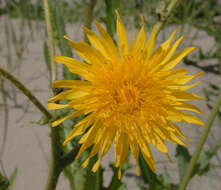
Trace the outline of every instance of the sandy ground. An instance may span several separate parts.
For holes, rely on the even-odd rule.
[[[3,157],[3,162],[7,175],[11,174],[14,168],[18,168],[18,175],[14,185],[13,190],[21,190],[28,189],[35,190],[44,189],[45,184],[48,171],[48,162],[50,151],[49,131],[49,126],[39,126],[32,123],[40,119],[41,115],[28,101],[25,97],[16,90],[16,102],[10,99],[8,101],[10,108],[8,126],[8,133],[5,151]],[[21,33],[25,33],[25,49],[19,70],[14,70],[12,73],[30,89],[35,91],[35,95],[38,97],[42,104],[46,105],[47,100],[50,95],[48,79],[48,74],[43,55],[43,45],[45,38],[44,26],[41,22],[33,25],[34,33],[33,40],[30,36],[30,32],[26,27]],[[179,180],[175,155],[175,145],[168,143],[169,152],[175,163],[169,163],[165,157],[154,149],[153,150],[157,164],[157,174],[167,169],[175,184]],[[221,182],[219,180],[220,170],[215,169],[206,176],[202,177],[195,177],[188,186],[188,190],[194,190],[200,188],[201,190],[220,189]],[[186,124],[181,126],[181,129],[188,138],[193,139],[189,146],[190,152],[194,151],[198,139],[202,133],[204,128]],[[7,69],[6,65],[8,56],[6,42],[6,37],[4,29],[4,19],[0,20],[0,54],[1,58],[0,65]],[[192,90],[199,95],[204,96],[202,89],[207,87],[209,82],[215,81],[216,84],[221,84],[221,78],[211,73],[206,73],[201,79],[201,84]],[[209,50],[214,45],[214,41],[203,32],[200,32],[197,38],[191,44],[202,47],[205,52]],[[217,118],[212,129],[212,135],[209,136],[205,149],[211,147],[215,142],[214,138],[218,139],[221,133],[220,122]],[[82,31],[79,24],[67,25],[68,36],[75,40],[83,39]],[[128,185],[128,190],[138,190],[134,178],[129,176],[135,175],[135,168],[133,168],[122,178]],[[5,116],[2,107],[2,97],[0,100],[1,109],[0,107],[0,142],[2,143],[3,134],[4,132],[3,128]],[[210,113],[205,101],[195,103],[205,113],[200,116],[204,122]],[[59,190],[65,190],[69,189],[69,184],[61,175],[57,188]],[[14,50],[15,46],[11,46],[12,53],[10,57],[14,67],[19,64]],[[111,150],[101,163],[105,166],[113,159],[113,150]],[[16,35],[20,36],[20,20],[14,20],[13,25],[16,30]],[[105,184],[108,184],[112,174],[109,168],[105,173]],[[188,66],[188,69],[191,74],[199,73],[201,70],[192,66]],[[207,65],[217,63],[213,60],[209,60],[211,61],[199,63],[203,65]],[[195,30],[189,29],[183,32],[193,35]],[[190,42],[187,39],[180,48],[188,46]],[[7,90],[11,90],[11,84],[7,82],[5,86]],[[173,29],[168,29],[165,33],[167,37]],[[25,106],[26,110],[20,108]],[[218,161],[214,158],[214,163]]]

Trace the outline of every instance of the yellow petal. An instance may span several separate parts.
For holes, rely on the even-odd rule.
[[[100,149],[101,147],[100,148],[101,144],[102,143],[97,143],[99,144],[94,144],[89,156],[90,158],[96,155]]]
[[[91,172],[92,170],[92,172],[96,172],[98,169],[100,165],[101,158],[99,158],[92,168]]]
[[[136,41],[135,51],[138,53],[142,52],[140,51],[143,50],[146,42],[145,30],[144,23],[143,25],[138,36],[137,43]]]
[[[129,134],[129,139],[130,149],[133,156],[136,162],[140,161],[139,160],[139,147],[136,141],[136,139],[133,139],[135,138],[131,136],[134,134]]]
[[[181,42],[183,40],[184,36],[181,36],[173,45],[168,51],[166,56],[161,63],[162,65],[168,61],[172,56],[175,51]]]
[[[76,159],[78,159],[82,153],[94,143],[94,138],[95,134],[99,131],[98,130],[101,126],[101,121],[97,120],[99,121],[96,121],[86,134],[84,134],[81,138],[79,142],[79,144],[83,144],[82,145],[76,157]]]
[[[156,35],[157,29],[156,25],[154,25],[153,28],[150,38],[147,44],[145,49],[147,52],[146,60],[147,60],[151,57],[154,47]]]
[[[112,53],[107,50],[109,50],[109,46],[107,45],[103,42],[102,41],[97,35],[90,30],[85,27],[83,27],[83,29],[85,32],[90,42],[95,48],[96,49],[101,52],[104,56],[105,57],[108,59],[112,59],[113,57],[114,56],[110,54]]]
[[[118,51],[111,37],[110,36],[103,28],[99,23],[95,21],[95,23],[100,34],[105,44],[107,44],[107,46],[109,46],[112,51],[112,54],[118,57],[117,54],[118,56]]]
[[[175,131],[171,131],[167,129],[168,128],[161,125],[163,124],[157,123],[156,122],[154,129],[154,130],[159,136],[165,140],[169,140],[168,141],[182,145],[186,146],[185,145],[187,144],[185,143],[177,137],[176,136],[177,133]],[[167,152],[160,151],[166,154]],[[186,139],[185,137],[184,139]],[[181,133],[182,135],[182,132]]]
[[[56,62],[61,63],[67,66],[70,71],[70,72],[81,75],[83,77],[86,79],[90,78],[92,75],[93,77],[92,72],[89,72],[90,68],[90,65],[88,65],[84,63],[73,58],[62,56],[55,56],[54,59]]]
[[[119,14],[117,10],[116,9],[117,19],[117,34],[118,42],[120,53],[120,54],[122,57],[128,54],[129,46],[127,34],[124,26],[121,19]]]
[[[176,109],[181,110],[186,110],[194,112],[201,114],[203,113],[195,106],[194,105],[183,102],[179,104],[174,106]]]
[[[89,157],[83,162],[82,167],[85,168],[88,166],[90,159],[90,157]]]
[[[81,80],[60,80],[58,81],[53,81],[52,83],[52,87],[55,88],[73,88],[77,86],[86,86],[90,85],[90,82]]]
[[[130,50],[129,50],[131,54],[135,54],[134,53],[136,42],[136,36],[137,30],[136,29],[134,30],[133,39],[131,45]]]
[[[195,116],[190,114],[181,112],[176,110],[173,110],[169,109],[168,112],[169,115],[168,115],[167,119],[172,121],[181,122],[191,123],[199,125],[204,126],[204,124],[202,120],[201,120]]]
[[[63,92],[62,92],[55,96],[47,100],[50,101],[65,100],[71,100],[83,97],[87,95],[89,93],[79,91],[71,90],[67,90]]]
[[[205,73],[201,72],[199,73],[198,73],[194,75],[179,76],[177,76],[177,78],[175,80],[176,83],[179,84],[184,84],[188,82],[197,77],[204,75],[204,74]]]
[[[152,153],[149,146],[148,141],[146,137],[147,136],[144,136],[143,132],[140,130],[138,124],[136,127],[136,130],[134,130],[134,135],[136,136],[137,142],[138,143],[143,156],[145,160],[148,164],[152,171],[154,172],[156,168]]]
[[[152,133],[151,137],[151,141],[154,146],[160,151],[164,153],[167,153],[168,151],[168,150],[164,142],[161,137],[156,134],[157,133]]]
[[[76,43],[72,41],[72,40],[65,36],[65,40],[66,38],[70,43],[72,47],[80,57],[86,61],[88,63],[92,65],[99,65],[99,66],[104,64],[105,57],[98,51],[94,49],[88,44],[85,42],[81,42],[83,41]]]
[[[161,65],[159,63],[163,60],[166,55],[167,52],[160,46],[160,47],[157,48],[157,49],[150,58],[147,65],[148,69],[150,73],[154,73],[158,70],[160,69],[157,69],[161,67]]]
[[[204,98],[202,98],[192,93],[180,91],[172,91],[171,95],[175,97],[175,98],[180,101],[184,101],[199,100],[204,100]]]
[[[173,133],[170,133],[169,139],[171,142],[179,144],[183,146],[184,146],[188,145],[185,143],[180,139]]]
[[[51,126],[54,127],[58,126],[60,124],[64,121],[69,118],[78,117],[84,114],[80,111],[77,111],[72,114],[61,118],[51,123]]]
[[[171,122],[168,122],[169,127],[170,127],[174,130],[172,132],[177,136],[181,137],[181,138],[190,142],[190,140],[186,137],[184,136],[182,132],[177,125]]]
[[[117,167],[121,167],[123,166],[123,162],[124,162],[127,156],[129,147],[129,143],[127,134],[119,132],[118,136],[117,134],[116,136],[114,144],[115,152],[115,166]]]
[[[101,150],[101,154],[100,156],[102,157],[106,154],[110,147],[112,143],[116,133],[116,128],[114,127],[109,127],[108,131],[107,132],[108,136],[107,134],[102,144]]]
[[[167,70],[171,69],[177,65],[183,58],[191,52],[197,48],[193,47],[190,47],[188,48],[187,48],[181,51],[174,56],[166,63],[165,64],[161,69],[163,70]]]
[[[178,78],[183,79],[181,78],[185,77],[185,75],[187,72],[188,71],[184,68],[177,68],[179,69],[175,69],[167,72],[162,72],[165,73],[165,76],[162,77],[168,80],[176,80],[177,78],[180,79]],[[177,84],[176,82],[175,84]]]
[[[47,106],[48,109],[53,109],[51,110],[56,109],[60,109],[65,108],[69,106],[68,104],[60,104],[52,103],[48,103]]]
[[[150,168],[154,173],[156,169],[154,158],[153,160],[153,158],[152,154],[150,150],[149,145],[146,145],[146,147],[142,147],[141,152],[142,150],[142,154],[145,160],[148,164]]]
[[[82,120],[78,122],[79,123],[75,125],[73,129],[64,142],[63,145],[65,145],[71,140],[77,136],[78,136],[85,132],[86,129],[93,123],[95,119],[93,115],[92,113],[90,116],[88,116]],[[91,117],[92,115],[93,117]]]
[[[166,51],[167,51],[174,37],[177,32],[177,30],[175,30],[168,39],[169,40],[166,40],[163,44],[159,45]]]
[[[179,90],[184,91],[194,87],[198,85],[199,83],[200,85],[200,81],[197,82],[190,85],[180,86],[181,85],[176,85],[174,84],[173,86],[173,83],[170,87],[169,85],[168,88],[176,90]]]

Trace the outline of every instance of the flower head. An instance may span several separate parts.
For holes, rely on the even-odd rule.
[[[165,144],[165,140],[176,143],[181,145],[185,145],[182,139],[187,140],[178,127],[174,122],[183,122],[203,125],[203,122],[195,116],[180,110],[186,110],[198,113],[201,113],[199,109],[193,105],[185,102],[193,100],[200,100],[203,98],[185,91],[199,84],[184,85],[203,73],[188,76],[186,68],[174,68],[185,56],[195,49],[194,47],[189,47],[174,55],[175,51],[182,40],[183,36],[170,45],[175,35],[176,31],[172,33],[168,40],[163,43],[154,51],[154,46],[156,34],[156,27],[155,25],[148,41],[146,44],[145,28],[143,24],[136,41],[136,30],[134,33],[133,42],[129,45],[125,28],[117,11],[117,28],[118,48],[108,34],[99,23],[95,22],[101,36],[99,36],[88,29],[84,27],[83,28],[89,40],[93,47],[84,42],[76,43],[65,37],[69,41],[76,52],[85,62],[82,62],[74,58],[59,56],[55,56],[55,61],[63,64],[69,68],[70,72],[80,75],[84,80],[63,80],[53,82],[52,86],[58,88],[69,88],[52,98],[48,101],[52,102],[64,99],[70,101],[66,104],[48,103],[49,109],[73,108],[74,112],[70,115],[57,120],[52,123],[52,127],[56,126],[68,118],[77,117],[83,115],[87,115],[80,122],[76,124],[64,143],[65,144],[77,136],[84,134],[78,142],[82,145],[78,154],[77,158],[88,148],[93,146],[89,156],[83,164],[85,168],[89,162],[90,158],[99,153],[99,158],[92,168],[94,172],[99,168],[100,162],[108,151],[113,142],[114,143],[115,155],[115,166],[119,168],[119,178],[121,174],[121,169],[130,149],[137,164],[140,152],[152,170],[155,171],[155,163],[149,145],[151,143],[160,151],[168,156],[168,150]],[[137,172],[139,176],[139,170],[137,166]]]

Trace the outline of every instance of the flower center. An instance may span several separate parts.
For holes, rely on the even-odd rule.
[[[115,108],[114,110],[121,114],[132,114],[137,111],[138,111],[140,107],[139,98],[138,96],[139,94],[134,86],[128,85],[124,85],[116,89],[114,97],[115,101]]]
[[[118,98],[117,99],[118,103],[123,104],[132,104],[136,103],[136,98],[137,100],[136,93],[136,92],[134,88],[130,88],[126,89],[120,89],[118,94]]]

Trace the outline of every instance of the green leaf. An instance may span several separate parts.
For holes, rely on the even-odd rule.
[[[140,178],[135,178],[136,183],[140,190],[147,190],[147,184],[145,184],[144,180],[138,179]]]
[[[64,16],[63,18],[64,6],[63,1],[59,0],[56,0],[53,5],[54,5],[54,17],[56,32],[57,44],[60,49],[61,53],[65,56],[72,57],[72,49],[70,45],[66,39],[64,39],[64,35],[66,35],[65,24],[66,24],[65,21]],[[76,75],[72,73],[64,66],[63,73],[65,79],[71,80],[75,79],[79,79],[78,75]]]
[[[153,190],[155,190],[157,188],[162,187],[161,183],[156,174],[152,172],[152,171],[144,159],[142,155],[143,154],[140,154],[139,165],[140,165],[141,175],[144,181],[148,184],[149,184],[150,188],[148,189]]]
[[[210,161],[212,157],[213,156],[208,153],[209,152],[202,151],[200,154],[198,162],[199,163],[198,172],[197,170],[198,175],[202,175],[206,174],[209,170],[211,165],[210,166]]]
[[[114,35],[116,30],[115,25],[116,27],[116,19],[115,10],[119,8],[120,2],[121,1],[115,0],[105,0],[106,10],[106,16],[103,20],[106,26],[107,30],[107,31],[112,38],[113,38]]]
[[[81,190],[88,190],[88,187],[90,187],[90,190],[98,190],[102,189],[103,177],[103,169],[100,167],[96,173],[92,172],[91,170],[94,164],[97,160],[97,156],[92,157],[89,164],[86,168],[82,168],[82,166],[81,166],[84,160],[88,157],[89,153],[89,151],[85,151],[80,158],[74,161],[72,165],[73,167],[73,168],[72,172],[74,177],[74,181],[73,183],[75,187],[74,188],[74,189]]]
[[[110,166],[113,172],[113,174],[111,182],[107,189],[108,190],[118,190],[122,185],[123,184],[121,180],[118,179],[118,168],[114,167],[113,163],[112,165],[111,163]]]
[[[71,163],[70,165],[65,168],[64,169],[63,171],[64,177],[68,179],[69,180],[69,184],[72,190],[75,190],[75,186],[73,172],[72,173],[73,168]]]
[[[204,175],[209,171],[211,166],[210,162],[213,157],[213,155],[214,157],[219,150],[220,150],[221,146],[221,139],[219,139],[214,147],[209,149],[208,151],[202,151],[199,157],[198,166],[199,164],[198,171],[197,170],[198,174],[199,175]]]
[[[49,49],[47,44],[45,40],[43,47],[44,45],[43,49],[44,57],[48,70],[50,70],[50,64],[51,60],[49,52]]]
[[[9,179],[9,185],[7,189],[7,190],[11,190],[12,188],[18,173],[18,169],[16,168],[15,168],[12,173]]]
[[[208,90],[204,88],[203,91],[207,99],[214,101],[216,100],[217,96],[217,95],[214,91]]]
[[[190,161],[191,157],[191,155],[189,153],[188,149],[183,146],[177,145],[176,151],[176,155],[175,155],[178,160],[178,164],[179,172],[180,182],[183,178],[185,173]]]
[[[49,123],[49,119],[44,115],[40,118],[41,119],[36,122],[38,125],[45,125]]]
[[[114,164],[110,164],[109,166],[110,166],[113,172],[113,174],[110,185],[108,186],[107,190],[122,190],[127,189],[126,183],[125,185],[121,180],[121,178],[119,181],[118,177],[118,173],[119,169],[114,166]],[[126,171],[132,167],[130,163],[129,162],[129,153],[127,157],[127,158],[122,168],[122,177],[123,175]]]
[[[185,173],[187,168],[188,168],[191,158],[191,154],[190,156],[188,149],[183,146],[177,145],[176,154],[177,155],[175,155],[178,160],[178,165],[180,178],[180,182],[183,178]],[[194,168],[190,177],[191,179],[194,175],[199,174],[200,169],[200,165],[201,164],[197,163]]]
[[[73,127],[76,123],[76,121],[72,119],[66,119],[62,124],[63,127],[61,129],[60,134],[62,142],[64,141],[70,132],[73,128]],[[68,179],[70,186],[70,187],[72,190],[76,190],[75,178],[74,175],[75,175],[73,171],[73,163],[70,163],[63,171],[64,177]],[[76,138],[75,140],[70,143],[69,143],[65,146],[62,147],[63,152],[67,154],[69,152],[75,147],[76,147],[76,142],[77,144]]]
[[[140,159],[139,162],[141,171],[141,175],[143,179],[143,181],[140,179],[136,179],[137,184],[140,189],[143,190],[147,190],[147,183],[149,187],[148,190],[170,190],[174,189],[175,185],[171,184],[170,183],[170,177],[167,171],[164,173],[160,175],[155,175],[157,174],[153,173],[144,159],[142,155],[140,155]]]
[[[9,186],[9,182],[7,178],[5,177],[0,173],[0,190],[7,190],[8,186]]]
[[[128,189],[126,184],[121,184],[121,186],[117,189],[115,190],[127,190]]]

